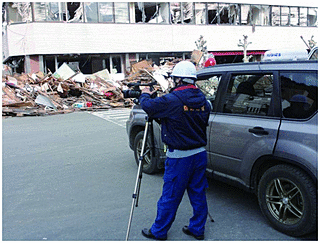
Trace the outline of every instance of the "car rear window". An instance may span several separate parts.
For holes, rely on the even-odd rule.
[[[284,118],[305,119],[311,117],[318,109],[318,76],[317,72],[281,72],[280,75],[281,83],[282,113]]]

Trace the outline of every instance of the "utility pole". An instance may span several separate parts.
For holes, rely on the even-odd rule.
[[[249,60],[252,56],[247,57],[247,48],[249,44],[252,44],[252,42],[248,42],[248,37],[247,35],[243,35],[244,39],[243,38],[243,43],[241,39],[239,39],[238,47],[239,45],[239,47],[243,47],[244,52],[244,56],[243,61],[246,62],[244,63],[249,62]]]

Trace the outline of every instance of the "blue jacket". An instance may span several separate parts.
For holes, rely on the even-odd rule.
[[[152,99],[149,94],[144,93],[140,96],[139,101],[143,110],[147,113],[150,118],[160,118],[162,129],[161,134],[163,142],[168,145],[169,149],[187,150],[202,147],[207,144],[206,129],[208,122],[210,111],[209,105],[202,91],[193,85],[181,85],[172,92],[166,95]]]

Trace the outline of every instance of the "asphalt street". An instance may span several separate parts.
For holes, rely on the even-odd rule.
[[[133,154],[129,147],[122,113],[118,118],[108,111],[92,114],[85,112],[39,117],[2,118],[2,216],[2,240],[26,240],[33,241],[40,240],[61,241],[78,240],[125,240],[137,170]],[[211,181],[207,195],[210,213],[214,219],[214,224],[207,219],[205,240],[317,240],[317,233],[300,238],[294,238],[274,230],[262,216],[255,196],[221,182]],[[156,204],[161,194],[162,173],[154,175],[143,175],[139,205],[134,212],[129,240],[148,240],[141,235],[141,229],[150,227],[156,215]],[[168,240],[194,240],[193,238],[182,233],[182,227],[187,224],[193,212],[186,194],[177,213],[176,219],[168,235]]]

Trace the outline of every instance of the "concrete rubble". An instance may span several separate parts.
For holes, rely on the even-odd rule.
[[[131,73],[121,81],[114,81],[111,77],[107,69],[98,72],[91,75],[85,75],[80,72],[75,72],[65,63],[54,73],[49,71],[47,75],[41,72],[32,73],[12,74],[11,75],[7,72],[3,72],[2,77],[2,116],[37,116],[68,113],[76,111],[91,111],[121,107],[130,107],[134,104],[132,99],[125,99],[121,90],[126,90],[128,84],[134,82],[147,83],[157,81],[156,87],[160,95],[168,92],[171,86],[169,76],[174,66],[182,59],[176,59],[159,66],[157,66],[150,61],[144,60],[131,65]]]

